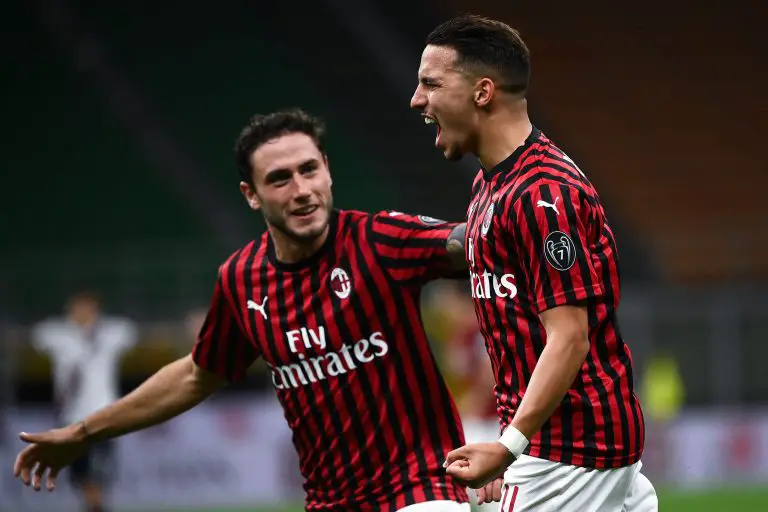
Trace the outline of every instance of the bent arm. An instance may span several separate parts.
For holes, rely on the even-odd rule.
[[[561,402],[576,378],[590,348],[588,336],[588,320],[586,307],[565,305],[543,312],[540,316],[547,333],[547,342],[535,367],[520,405],[511,424],[529,440],[537,432],[552,414]]]
[[[114,403],[92,414],[79,423],[79,430],[84,439],[95,441],[112,438],[147,428],[159,424],[179,415],[195,406],[226,385],[226,380],[197,366],[190,354],[165,366],[153,375],[132,392]]]

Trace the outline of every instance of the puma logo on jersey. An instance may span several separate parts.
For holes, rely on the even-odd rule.
[[[265,308],[268,296],[264,296],[261,305],[252,300],[247,300],[247,308],[250,310],[255,310],[261,313],[261,314],[266,321],[267,315]]]
[[[559,215],[559,211],[557,208],[557,203],[560,198],[559,199],[559,195],[555,200],[554,203],[549,203],[543,200],[538,200],[537,203],[537,207],[540,207],[551,208],[555,211],[557,215]]]

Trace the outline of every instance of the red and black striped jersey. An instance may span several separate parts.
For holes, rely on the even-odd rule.
[[[596,190],[574,162],[534,127],[524,145],[493,169],[481,169],[475,180],[468,215],[466,245],[474,307],[496,378],[497,411],[503,429],[510,423],[525,393],[527,384],[546,342],[546,333],[538,314],[561,305],[587,304],[590,349],[578,376],[555,412],[531,441],[526,453],[532,456],[579,466],[606,468],[626,466],[640,459],[644,441],[644,422],[640,405],[634,391],[631,353],[620,332],[616,315],[620,299],[620,289],[617,246]]]
[[[193,351],[194,361],[201,367],[231,380],[240,379],[256,358],[263,357],[271,370],[272,380],[299,454],[308,510],[371,510],[392,511],[414,503],[435,500],[468,500],[464,489],[447,476],[441,466],[447,453],[465,443],[457,410],[432,355],[420,316],[420,295],[423,284],[440,277],[456,277],[446,250],[446,241],[455,224],[393,212],[373,214],[353,211],[333,211],[327,239],[321,249],[305,261],[289,264],[278,261],[268,232],[232,255],[220,268],[210,310]]]

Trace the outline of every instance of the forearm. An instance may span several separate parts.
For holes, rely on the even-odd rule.
[[[538,432],[547,419],[551,416],[573,383],[585,359],[589,349],[589,342],[586,337],[579,334],[560,335],[553,333],[548,339],[529,381],[525,394],[511,424],[528,439]]]
[[[224,384],[213,377],[203,375],[193,362],[191,356],[187,356],[165,366],[125,397],[85,418],[80,425],[83,435],[92,440],[108,439],[153,426],[168,420],[188,410],[201,402]]]

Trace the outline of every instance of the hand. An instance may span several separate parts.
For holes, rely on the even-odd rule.
[[[501,500],[501,495],[504,484],[503,478],[499,477],[480,488],[476,491],[478,500],[477,503],[479,505],[485,503],[497,502]]]
[[[21,479],[26,486],[32,485],[37,492],[41,489],[42,481],[47,469],[49,471],[45,487],[50,491],[54,490],[57,476],[60,471],[86,452],[88,443],[80,424],[76,424],[42,433],[34,434],[20,433],[19,438],[30,444],[19,453],[14,464],[14,476]]]
[[[505,469],[516,459],[505,446],[498,442],[480,443],[466,445],[448,453],[444,467],[446,467],[446,472],[460,483],[476,490],[484,486],[497,477],[501,476]]]

